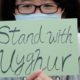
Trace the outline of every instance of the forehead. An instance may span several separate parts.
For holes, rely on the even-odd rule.
[[[26,2],[24,1],[29,2],[43,2],[54,1],[52,0],[16,0],[16,2]]]

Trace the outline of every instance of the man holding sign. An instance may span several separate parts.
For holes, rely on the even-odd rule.
[[[24,20],[28,19],[32,18],[31,19],[35,18],[35,20],[46,18],[44,19],[56,18],[60,18],[61,20],[61,14],[63,13],[63,9],[64,7],[59,4],[58,1],[46,0],[37,0],[39,1],[35,0],[28,0],[20,1],[22,0],[17,0],[16,3],[15,11],[14,15],[16,19],[17,20],[22,19],[26,19]],[[71,28],[69,25],[67,30],[65,27],[62,31],[61,29],[57,30],[58,32],[56,34],[57,39],[55,40],[58,40],[56,42],[54,41],[52,42],[51,40],[52,36],[52,32],[51,31],[47,31],[47,33],[49,36],[49,43],[54,43],[58,42],[60,40],[62,40],[59,42],[64,43],[65,42],[66,44],[69,38],[69,42],[72,43],[71,36],[72,36],[71,31],[70,33]],[[43,72],[44,71],[39,71],[34,73],[27,79],[32,80],[50,80],[50,78],[46,76]],[[37,34],[34,36],[39,35],[38,39],[43,43],[44,43],[44,42],[41,37],[42,32],[43,28],[43,24],[42,27],[39,28],[39,34]],[[15,27],[15,29],[11,31],[11,30],[8,31],[11,33],[13,33],[13,38],[16,31],[17,31]],[[71,54],[70,54],[66,56],[65,56],[63,60],[63,64],[67,58],[71,56]],[[18,43],[19,43],[21,39],[21,38],[23,39],[25,39],[21,37],[23,36],[20,36],[18,40],[17,39]],[[66,35],[66,36],[65,40],[63,40],[64,35]],[[34,41],[36,40],[34,39],[33,41],[33,37],[32,39],[32,44],[33,42]],[[9,26],[6,28],[10,29],[10,28]],[[57,59],[57,58],[56,56],[55,63]],[[37,27],[34,28],[37,29]],[[8,36],[10,35],[8,34],[7,34]],[[14,50],[13,54],[15,52]],[[32,14],[35,13],[37,14]],[[27,38],[28,40],[28,35]],[[62,38],[63,38],[63,39],[59,39]],[[25,37],[24,35],[23,37]],[[35,44],[35,42],[33,43]],[[25,15],[26,14],[28,15]],[[12,40],[13,42],[13,39]]]

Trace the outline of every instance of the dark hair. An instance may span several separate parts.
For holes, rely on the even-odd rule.
[[[64,12],[62,16],[66,18],[77,18],[78,20],[78,24],[80,27],[80,0],[53,0],[58,3],[59,3],[61,8],[64,9]],[[2,14],[2,20],[15,20],[15,19],[13,15],[15,8],[15,4],[16,0],[2,0],[2,12],[1,10]]]
[[[2,8],[1,12],[2,16],[2,20],[14,20],[15,19],[13,14],[15,9],[15,4],[16,0],[2,0]]]

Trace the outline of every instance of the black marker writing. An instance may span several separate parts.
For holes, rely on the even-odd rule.
[[[6,30],[4,29],[10,30],[10,27],[6,26],[1,26],[3,27],[0,27],[1,32],[0,30],[0,36],[1,36],[3,37],[3,40],[1,40],[0,41],[1,44],[6,44],[10,41],[10,37],[9,37],[8,33],[4,32],[6,31],[2,31],[3,29]],[[6,41],[3,41],[4,39]],[[2,38],[0,37],[0,39]]]
[[[49,36],[49,42],[50,44],[55,43],[62,43],[62,44],[66,43],[70,43],[71,45],[72,41],[72,33],[70,32],[71,28],[71,25],[68,29],[66,28],[63,30],[59,30],[56,35],[52,34],[52,31],[48,31],[48,33],[47,33]]]
[[[55,57],[51,56],[47,56],[45,64],[44,62],[45,58],[42,57],[40,49],[36,49],[34,52],[30,53],[26,53],[28,54],[27,55],[23,55],[26,54],[25,52],[21,57],[21,59],[18,54],[17,56],[17,52],[16,49],[14,49],[10,58],[10,61],[8,61],[9,65],[5,66],[4,67],[3,69],[3,65],[5,64],[4,61],[5,60],[3,56],[5,56],[6,53],[5,53],[3,49],[1,50],[0,51],[0,71],[4,74],[6,74],[10,69],[14,74],[14,75],[18,76],[19,75],[24,71],[24,74],[27,75],[31,74],[31,73],[37,69],[37,65],[38,65],[38,69],[42,69],[44,72],[46,70],[50,72],[51,71],[55,71],[53,70],[60,71],[64,71],[65,65],[66,64],[67,66],[67,61],[69,61],[71,56],[73,55],[69,54],[66,56],[64,57],[63,55],[61,59],[57,56]],[[58,63],[61,61],[62,63],[62,65]],[[14,67],[15,65],[15,69]],[[51,64],[53,65],[50,65]]]

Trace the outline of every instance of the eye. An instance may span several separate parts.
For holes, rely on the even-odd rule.
[[[52,8],[54,6],[50,4],[44,4],[43,7],[46,8]]]
[[[32,8],[34,6],[30,4],[26,4],[28,5],[24,5],[21,7],[28,8]]]

